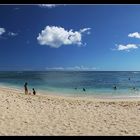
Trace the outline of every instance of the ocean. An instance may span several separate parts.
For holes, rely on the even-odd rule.
[[[139,97],[140,95],[140,72],[138,71],[14,71],[8,72],[4,71],[3,73],[1,70],[0,75],[0,85],[4,85],[6,86],[20,88],[18,89],[23,89],[23,93],[24,91],[24,83],[27,82],[29,90],[32,91],[32,87],[33,89],[34,87],[37,92],[43,91],[41,92],[45,94],[46,90],[47,91],[57,94],[61,94],[67,96],[85,96],[106,97],[110,97],[114,98],[125,97]],[[118,88],[116,90],[112,87],[115,86]],[[83,88],[85,88],[85,91],[83,91]]]

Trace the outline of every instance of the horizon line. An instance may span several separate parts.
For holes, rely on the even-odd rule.
[[[28,72],[32,71],[33,72],[34,71],[35,72],[39,71],[37,72],[41,71],[46,72],[44,71],[48,72],[46,71],[50,72],[49,71],[53,72],[51,71],[58,72],[66,72],[64,71],[73,72],[140,72],[140,70],[0,70],[0,72]]]

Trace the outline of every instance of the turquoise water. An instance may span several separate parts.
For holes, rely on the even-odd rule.
[[[0,72],[0,83],[1,85],[5,85],[15,87],[15,86],[22,89],[25,82],[29,83],[28,84],[28,88],[30,89],[35,88],[37,92],[38,91],[49,91],[62,93],[63,95],[78,96],[87,96],[89,95],[106,97],[111,96],[111,97],[128,96],[136,96],[136,97],[140,96],[140,72],[123,72],[117,72],[105,71],[107,72],[96,71],[92,72],[92,71],[62,71],[36,71],[32,72],[32,71],[27,72],[15,71],[13,72]],[[117,85],[117,90],[113,90],[113,85]],[[81,89],[85,88],[86,90],[85,92]],[[136,90],[131,89],[135,86]],[[129,79],[130,76],[130,81]]]

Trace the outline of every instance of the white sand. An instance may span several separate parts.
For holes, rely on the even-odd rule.
[[[35,95],[37,96],[29,95],[24,95],[22,91],[1,87],[0,90],[0,135],[140,135],[140,99],[103,99],[85,98],[83,97],[79,98],[63,97],[59,96],[41,95]]]

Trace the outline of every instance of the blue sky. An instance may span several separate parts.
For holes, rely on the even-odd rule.
[[[89,70],[112,71],[119,71],[128,70],[140,71],[140,5],[0,5],[0,70]]]

